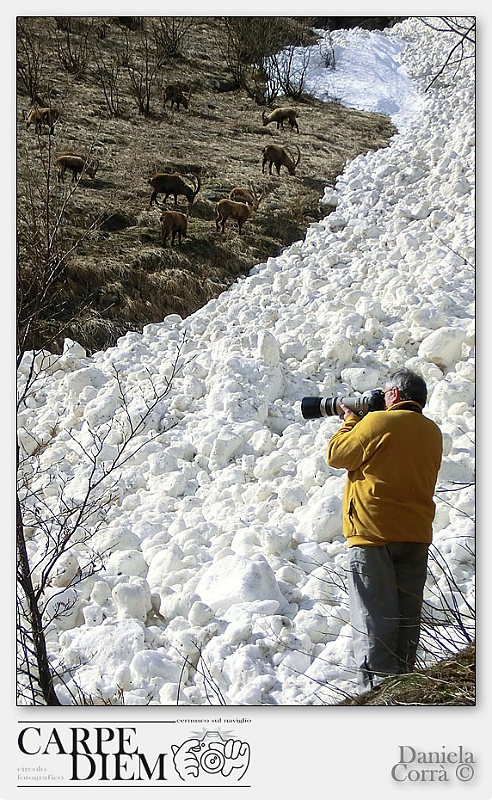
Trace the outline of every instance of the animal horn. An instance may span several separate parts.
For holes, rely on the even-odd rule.
[[[196,188],[194,194],[193,200],[195,199],[201,187],[201,181],[200,177],[197,173],[193,173],[192,176],[193,182],[195,182],[195,177],[196,179]]]
[[[251,187],[253,196],[254,198],[254,206],[255,210],[257,210],[262,199],[263,197],[264,192],[263,188],[258,196],[256,189],[254,188],[256,187]]]

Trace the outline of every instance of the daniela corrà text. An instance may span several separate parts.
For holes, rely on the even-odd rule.
[[[467,750],[461,745],[454,749],[447,749],[443,746],[441,750],[429,751],[420,751],[411,746],[399,746],[399,759],[392,768],[391,773],[393,779],[398,782],[408,781],[413,782],[421,781],[425,782],[442,781],[446,782],[454,777],[463,782],[468,781],[474,776],[474,756],[472,752]]]
[[[162,781],[166,780],[164,771],[165,753],[158,753],[150,764],[145,754],[141,752],[135,742],[137,731],[134,727],[75,727],[64,730],[53,727],[46,733],[39,727],[24,727],[18,735],[18,745],[21,752],[29,756],[71,756],[71,771],[70,780],[131,781],[155,780]]]

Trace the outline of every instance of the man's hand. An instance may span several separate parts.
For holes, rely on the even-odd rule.
[[[350,416],[356,417],[354,418],[359,419],[359,417],[351,410],[344,404],[341,402],[339,402],[339,407],[342,409],[343,413],[339,415],[339,417],[342,421],[346,421]]]

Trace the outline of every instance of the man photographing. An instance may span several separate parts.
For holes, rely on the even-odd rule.
[[[437,425],[421,413],[427,399],[427,388],[424,379],[410,370],[399,370],[391,376],[384,390],[385,410],[376,410],[361,418],[341,402],[342,426],[329,440],[326,458],[328,465],[348,470],[343,502],[343,532],[349,546],[349,599],[358,685],[361,692],[371,689],[387,676],[413,671],[420,632],[420,616],[427,570],[428,547],[432,540],[432,523],[435,515],[434,492],[442,457],[442,434]]]

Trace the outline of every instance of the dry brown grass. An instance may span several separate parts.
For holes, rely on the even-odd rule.
[[[360,696],[342,701],[339,705],[402,706],[475,706],[475,664],[476,656],[474,642],[464,650],[427,669],[400,676],[388,678],[377,688]]]
[[[387,117],[344,108],[336,102],[322,103],[306,95],[291,104],[298,108],[300,133],[262,126],[261,108],[245,91],[235,88],[224,55],[226,48],[221,18],[197,18],[182,56],[160,66],[153,83],[149,115],[141,115],[131,94],[127,69],[122,66],[118,82],[120,116],[111,117],[89,53],[87,67],[78,75],[68,74],[59,60],[55,44],[60,35],[53,16],[23,20],[41,48],[43,68],[41,90],[62,113],[53,138],[26,129],[21,112],[30,105],[19,81],[18,102],[18,217],[21,296],[32,291],[32,265],[38,268],[42,246],[32,244],[32,206],[27,188],[34,183],[46,198],[46,163],[64,149],[98,158],[101,164],[94,180],[84,177],[66,204],[60,223],[63,242],[76,242],[91,225],[94,229],[64,262],[55,286],[27,340],[27,347],[46,346],[59,351],[66,336],[79,341],[90,352],[107,347],[128,330],[141,330],[146,323],[160,321],[168,314],[190,315],[255,266],[303,237],[309,224],[324,216],[318,205],[325,186],[333,185],[349,159],[387,145],[395,130]],[[180,246],[162,248],[159,225],[160,208],[148,209],[151,190],[147,182],[153,171],[199,172],[203,185],[189,218],[189,235]],[[253,185],[266,192],[259,210],[245,224],[242,236],[229,222],[223,235],[214,228],[214,203],[236,185]],[[261,149],[269,142],[301,147],[302,157],[295,176],[261,174]],[[142,34],[107,18],[103,36],[94,43],[109,63],[128,40],[133,52],[142,54]],[[162,88],[176,79],[193,87],[189,111],[162,108]],[[50,200],[53,210],[60,208],[71,189],[70,179],[58,185],[51,169]]]

